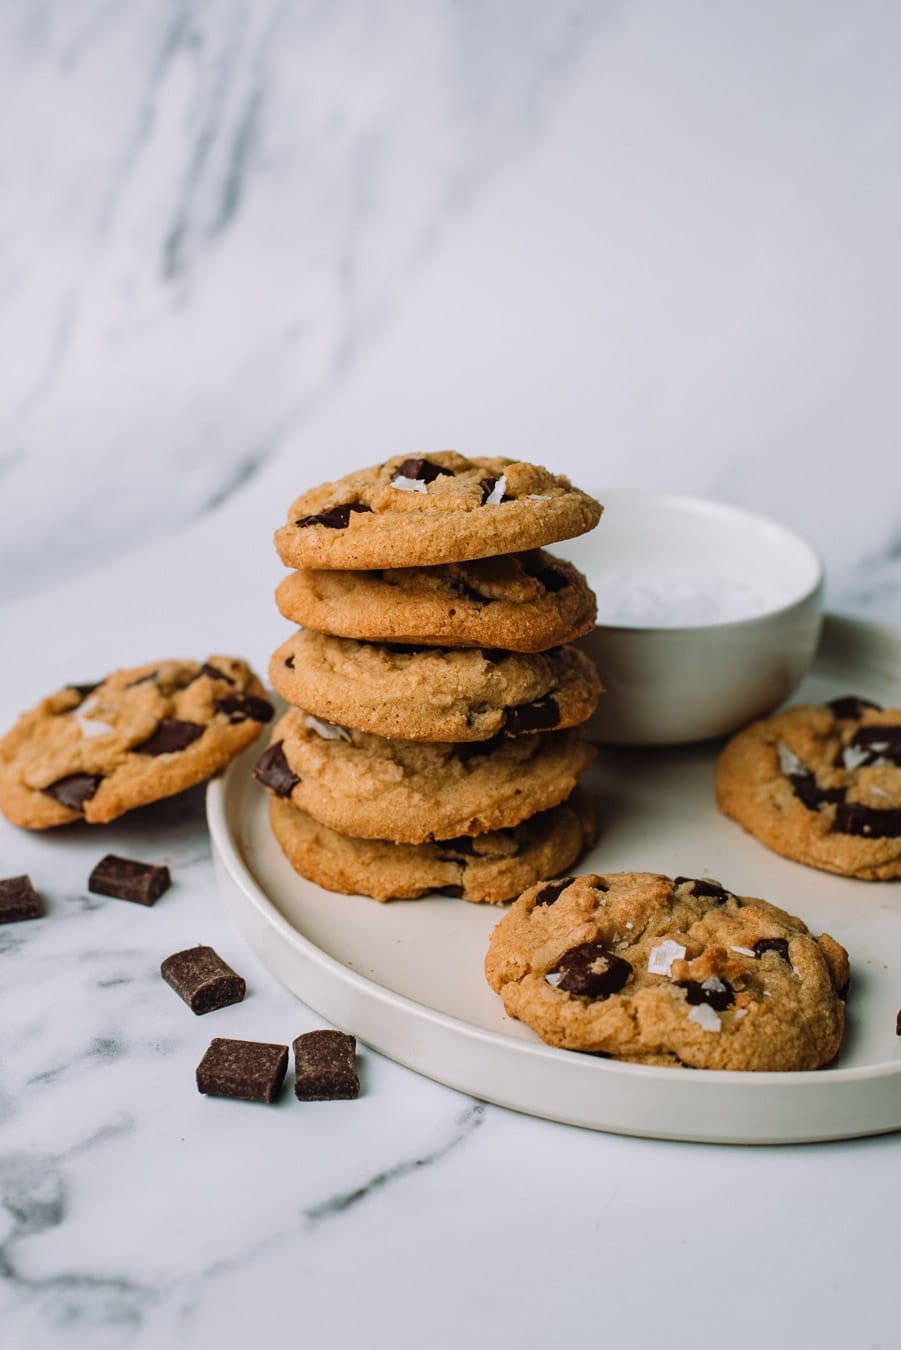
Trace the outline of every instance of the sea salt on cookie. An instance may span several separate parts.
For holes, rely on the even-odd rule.
[[[901,876],[901,709],[884,710],[870,701],[847,695],[820,706],[798,706],[754,723],[731,739],[719,757],[716,769],[716,790],[720,808],[775,852],[807,865],[863,879],[889,879]]]
[[[39,830],[83,819],[91,823],[105,823],[133,808],[179,792],[220,770],[259,734],[274,712],[260,681],[243,659],[211,655],[205,663],[167,660],[113,673],[96,685],[67,686],[21,716],[17,724],[0,740],[0,810],[16,825]]]
[[[527,550],[584,533],[598,523],[603,507],[564,478],[536,465],[505,458],[466,459],[450,450],[419,458],[392,457],[384,463],[305,492],[290,507],[287,524],[276,532],[275,543],[281,560],[291,567],[325,569],[372,569],[437,565]]]
[[[540,884],[527,890],[493,930],[485,965],[489,985],[502,996],[507,1013],[525,1022],[551,1045],[633,1061],[696,1068],[763,1071],[815,1069],[829,1062],[841,1046],[845,1018],[843,998],[850,978],[846,951],[828,935],[813,936],[801,920],[762,900],[740,896],[709,880],[644,873],[614,873]]]

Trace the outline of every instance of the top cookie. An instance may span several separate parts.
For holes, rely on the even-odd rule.
[[[507,1012],[527,1023],[552,1045],[648,1063],[699,1068],[760,1071],[813,1069],[829,1062],[839,1050],[844,1028],[844,997],[849,975],[847,951],[828,935],[814,937],[801,920],[762,900],[736,895],[712,880],[619,872],[539,884],[524,893],[493,931],[485,966],[488,982],[503,998]]]
[[[192,661],[165,661],[117,671],[96,685],[67,686],[22,715],[16,725],[0,740],[0,809],[13,824],[40,830],[84,819],[91,823],[108,822],[130,809],[179,792],[218,771],[257,736],[273,711],[261,682],[242,659],[211,655],[204,664]]]
[[[470,460],[448,450],[420,458],[393,457],[384,463],[305,492],[291,506],[287,523],[275,533],[276,548],[283,562],[292,567],[332,570],[430,566],[526,550],[584,533],[598,523],[603,508],[563,477],[537,466],[500,457]]]
[[[299,570],[285,577],[275,593],[281,614],[308,629],[341,637],[437,646],[482,647],[534,653],[572,642],[594,628],[597,602],[583,575],[570,563],[541,549],[434,567],[359,571]]]
[[[797,706],[752,724],[729,741],[716,764],[716,789],[720,808],[777,853],[811,866],[866,880],[901,877],[901,709],[882,710],[877,704],[850,695],[820,706]]]

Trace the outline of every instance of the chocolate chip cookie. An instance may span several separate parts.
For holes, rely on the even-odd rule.
[[[574,864],[595,837],[592,812],[577,790],[567,801],[512,828],[416,845],[346,837],[324,826],[283,798],[274,795],[270,802],[271,829],[288,859],[297,872],[329,890],[370,896],[378,900],[413,899],[435,892],[477,902],[500,903],[511,899],[540,878],[555,875]]]
[[[550,1045],[644,1063],[714,1069],[767,1071],[816,1069],[832,1060],[841,1045],[845,1019],[843,997],[849,981],[848,953],[828,935],[814,937],[801,920],[762,900],[739,896],[714,881],[643,873],[617,873],[542,883],[527,890],[493,931],[485,966],[488,983],[502,996],[507,1012],[533,1028]]]
[[[536,654],[519,654],[500,650],[421,648],[361,642],[300,630],[274,653],[270,666],[270,682],[287,701],[322,719],[382,736],[424,741],[483,741],[503,731],[512,735],[574,726],[588,719],[594,711],[601,686],[592,660],[572,646]]]
[[[583,575],[570,563],[541,549],[437,567],[358,571],[303,570],[291,573],[280,583],[275,596],[283,616],[314,631],[358,639],[441,646],[498,648],[523,652],[536,652],[574,641],[593,629],[597,602]]]
[[[598,523],[603,508],[564,477],[534,465],[506,458],[469,459],[448,450],[417,458],[393,457],[384,463],[305,492],[290,507],[287,524],[276,532],[275,544],[282,561],[291,567],[325,569],[372,569],[437,565],[527,550],[584,533]]]
[[[271,743],[257,766],[256,776],[268,789],[342,835],[412,844],[512,827],[536,813],[551,808],[571,795],[580,773],[592,762],[596,750],[573,730],[512,737],[500,735],[487,741],[456,744],[391,740],[321,721],[293,708],[274,727]]]
[[[871,880],[901,877],[901,709],[884,710],[870,700],[845,695],[821,706],[797,706],[753,724],[731,739],[719,757],[716,769],[716,790],[720,808],[775,852],[801,863],[844,875]]]
[[[261,683],[244,660],[211,655],[205,663],[169,660],[115,672],[97,684],[67,686],[25,713],[0,742],[0,809],[12,823],[31,829],[42,829],[84,819],[90,823],[106,823],[128,810],[180,791],[217,772],[257,736],[274,712]]]

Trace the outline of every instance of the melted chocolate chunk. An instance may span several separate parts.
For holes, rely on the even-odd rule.
[[[473,758],[489,755],[502,746],[506,742],[503,733],[499,733],[493,737],[480,742],[460,743],[454,747],[454,753],[459,760],[466,762]]]
[[[161,975],[197,1016],[242,1001],[246,991],[246,981],[223,961],[211,947],[201,945],[168,956],[160,966]]]
[[[289,655],[288,657],[284,659],[284,665],[289,669],[293,670],[295,667],[295,659],[293,655]]]
[[[674,887],[689,883],[692,887],[691,894],[697,897],[705,897],[714,899],[718,904],[724,904],[730,899],[735,898],[733,894],[721,886],[711,881],[681,876],[677,876],[674,880]]]
[[[346,503],[329,508],[317,514],[304,517],[295,521],[295,526],[304,527],[318,524],[334,529],[343,529],[348,527],[351,514],[371,511],[370,507],[357,503]]]
[[[630,963],[610,952],[598,943],[582,943],[571,949],[563,956],[554,968],[554,973],[561,973],[562,977],[555,987],[572,994],[593,999],[607,997],[623,988],[632,974],[632,967]]]
[[[209,663],[204,663],[201,667],[196,678],[203,676],[224,681],[230,685],[235,685],[235,680],[230,676]]]
[[[729,1007],[734,1001],[734,989],[726,981],[718,980],[718,986],[722,984],[723,988],[709,986],[708,982],[701,982],[688,980],[674,982],[677,986],[685,989],[687,1002],[693,1006],[707,1004],[716,1011],[722,1011]]]
[[[95,795],[103,776],[84,773],[75,773],[62,777],[41,790],[70,810],[82,813],[85,803]]]
[[[324,1029],[301,1034],[293,1043],[295,1058],[295,1095],[300,1101],[321,1101],[353,1099],[359,1096],[360,1084],[356,1069],[356,1041],[354,1036],[337,1030]]]
[[[169,870],[165,865],[155,865],[107,854],[94,868],[89,877],[88,888],[91,892],[150,906],[170,887],[171,881]]]
[[[833,788],[823,788],[819,786],[813,773],[787,775],[794,793],[808,810],[816,811],[820,805],[839,803],[844,800],[845,789],[841,787]]]
[[[134,753],[154,756],[182,751],[202,735],[205,728],[191,721],[168,718],[163,718],[151,736],[141,744],[131,747]]]
[[[872,808],[857,802],[841,802],[837,808],[834,828],[838,832],[851,835],[873,838],[893,838],[901,836],[901,808]]]
[[[548,593],[557,593],[566,587],[568,583],[568,577],[556,567],[548,566],[537,571],[534,575]]]
[[[220,1038],[214,1038],[195,1072],[198,1090],[203,1094],[270,1103],[276,1098],[287,1071],[288,1046]]]
[[[753,952],[755,957],[759,959],[765,951],[774,951],[787,962],[789,962],[789,945],[787,940],[782,938],[763,938],[756,940],[753,946]]]
[[[853,695],[848,695],[831,700],[826,704],[838,719],[858,719],[866,709],[882,711],[881,707],[876,703],[861,697]]]
[[[573,882],[574,878],[571,876],[549,883],[540,890],[535,898],[533,907],[549,906],[555,903],[565,889]]]
[[[283,751],[283,741],[277,741],[270,745],[260,758],[253,772],[255,778],[264,786],[272,791],[278,796],[285,798],[289,797],[295,785],[301,781],[300,777],[291,770]]]
[[[507,708],[504,714],[504,729],[511,735],[556,727],[560,719],[559,707],[551,695],[531,703]]]
[[[44,916],[44,907],[40,896],[35,889],[29,876],[23,875],[14,877],[0,879],[0,924],[17,922]]]
[[[235,694],[216,699],[214,703],[215,711],[228,715],[230,723],[238,723],[249,719],[265,723],[270,720],[274,712],[272,704],[264,698],[249,694]]]
[[[901,766],[901,725],[868,725],[859,727],[849,744],[856,749],[867,752],[867,758],[861,761],[861,767],[882,760]]]
[[[435,480],[439,475],[454,476],[453,471],[447,468],[435,464],[423,458],[408,458],[394,472],[392,479],[400,476],[413,480],[429,483]]]
[[[480,480],[480,486],[482,490],[482,504],[485,504],[495,487],[497,480],[491,477],[486,477]]]

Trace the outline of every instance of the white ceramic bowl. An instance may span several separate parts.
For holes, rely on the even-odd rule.
[[[588,730],[592,738],[619,745],[666,745],[699,741],[727,734],[780,704],[797,686],[814,656],[821,626],[823,571],[818,555],[803,538],[773,521],[726,504],[677,496],[617,492],[602,495],[606,510],[596,531],[556,548],[584,571],[598,598],[599,626],[579,643],[596,662],[606,690]]]

